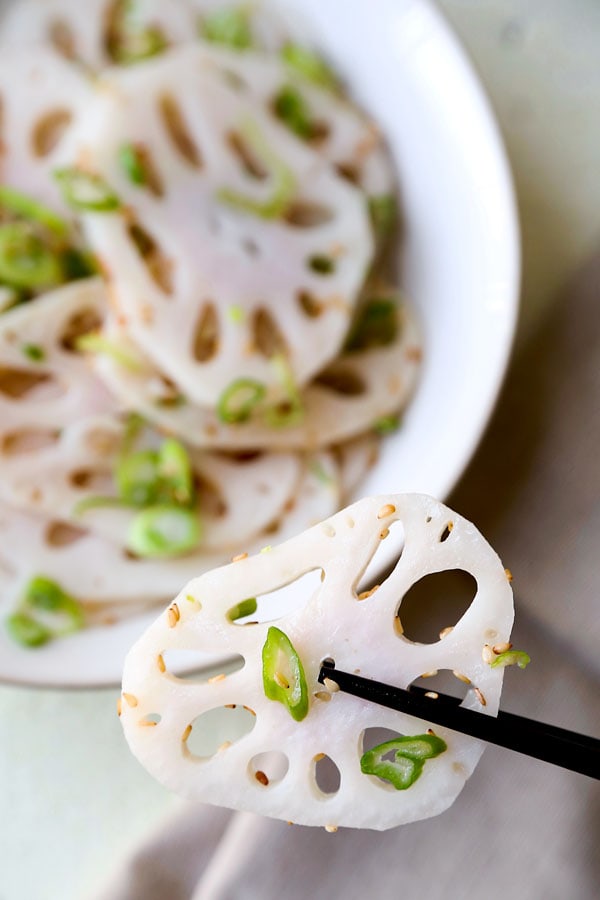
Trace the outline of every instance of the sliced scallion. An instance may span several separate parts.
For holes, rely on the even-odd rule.
[[[187,552],[197,547],[201,537],[200,521],[197,512],[176,506],[159,505],[146,508],[137,514],[131,524],[128,535],[128,548],[139,556],[160,558],[173,557]]]
[[[201,34],[204,39],[214,43],[225,45],[236,50],[244,50],[250,48],[253,42],[249,19],[249,9],[243,6],[234,8],[217,10],[206,16],[201,24]]]
[[[276,377],[284,391],[285,399],[281,402],[265,410],[265,421],[270,427],[277,428],[291,427],[300,423],[304,417],[304,409],[301,396],[294,379],[288,359],[282,354],[276,354],[270,361],[275,371]]]
[[[42,346],[35,344],[27,343],[22,345],[21,349],[24,356],[33,362],[44,362],[46,354]]]
[[[401,425],[401,417],[397,414],[389,414],[391,415],[383,416],[376,420],[373,426],[374,430],[379,434],[383,436],[397,431]]]
[[[194,500],[194,484],[192,468],[188,452],[182,444],[175,439],[169,438],[164,441],[159,451],[157,461],[161,494],[166,495],[180,505],[189,505]]]
[[[55,253],[49,249],[28,223],[22,222],[14,222],[0,226],[0,282],[16,288],[29,289],[49,288],[62,283],[63,275],[59,259]]]
[[[395,196],[391,194],[382,194],[369,197],[369,210],[373,227],[375,234],[380,242],[391,236],[397,221],[397,204]]]
[[[266,389],[264,385],[255,380],[247,378],[241,378],[236,380],[226,388],[219,399],[217,406],[217,415],[221,422],[228,424],[237,424],[247,421],[258,404],[262,401],[266,394]]]
[[[268,630],[267,637],[262,650],[262,668],[264,693],[268,699],[282,703],[296,721],[302,721],[308,713],[309,705],[307,681],[301,659],[287,635],[275,626],[271,626]]]
[[[100,332],[91,332],[77,338],[75,344],[77,350],[81,352],[89,352],[108,356],[114,360],[117,364],[133,372],[139,372],[144,370],[144,363],[132,353],[125,349],[116,342],[108,339]]]
[[[296,44],[288,43],[281,49],[281,56],[287,65],[308,81],[328,90],[337,90],[338,86],[336,77],[328,66],[319,55],[305,47]]]
[[[303,140],[309,140],[313,134],[313,122],[307,102],[299,91],[291,85],[284,85],[278,92],[273,100],[273,110],[278,119]]]
[[[84,614],[81,605],[63,590],[60,585],[44,576],[34,576],[26,586],[20,602],[15,612],[8,616],[5,623],[10,636],[16,641],[24,646],[33,647],[41,646],[54,638],[66,635],[81,629],[84,624]]]
[[[69,167],[55,170],[54,176],[60,187],[65,201],[75,209],[85,211],[108,212],[118,209],[121,204],[117,195],[101,176],[83,171],[75,167]]]
[[[372,346],[387,346],[396,339],[398,331],[398,305],[394,299],[385,297],[374,297],[369,299],[347,338],[344,348],[346,352],[354,352],[366,349]]]
[[[145,186],[147,179],[143,158],[139,150],[134,144],[128,143],[121,146],[118,152],[119,163],[129,180],[135,185],[140,186]]]
[[[16,642],[26,647],[38,647],[46,643],[51,640],[53,636],[50,630],[34,618],[24,613],[13,613],[6,618],[5,623],[9,636]]]
[[[58,238],[66,238],[69,233],[69,224],[61,217],[49,208],[28,196],[6,185],[0,185],[0,207],[9,212],[21,218],[40,224]]]
[[[524,651],[510,649],[499,654],[491,661],[490,666],[492,668],[502,668],[508,666],[515,665],[524,670],[531,661],[530,656]]]
[[[447,749],[446,743],[435,735],[424,734],[413,736],[403,736],[380,744],[363,754],[360,761],[362,773],[376,776],[390,783],[398,790],[408,789],[420,777],[426,760],[436,757]]]
[[[247,598],[234,606],[228,611],[227,618],[232,622],[239,620],[255,613],[257,609],[257,602],[256,598]]]
[[[115,478],[120,498],[124,503],[141,508],[157,502],[160,494],[158,452],[151,450],[142,450],[126,455],[120,459],[115,470]]]

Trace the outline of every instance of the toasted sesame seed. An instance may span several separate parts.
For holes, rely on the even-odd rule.
[[[425,696],[432,699],[437,699],[439,698],[439,694],[437,692],[433,691],[427,691],[424,696]]]
[[[177,623],[180,619],[180,613],[178,605],[174,603],[168,608],[167,612],[168,624],[170,628],[175,627]]]
[[[237,562],[248,558],[248,552],[244,552],[232,557],[232,562]]]
[[[380,532],[379,536],[381,540],[386,539],[389,534],[389,528],[385,528]]]
[[[268,786],[269,782],[267,775],[263,772],[259,770],[255,772],[255,778],[258,782],[264,786]]]
[[[458,679],[466,684],[470,684],[471,680],[465,675],[461,673],[456,670],[453,670],[453,675]]]
[[[182,735],[181,739],[183,743],[185,743],[191,733],[192,729],[192,725],[188,724],[185,729]]]
[[[319,691],[314,694],[315,698],[321,701],[326,702],[330,701],[331,699],[331,695],[329,692],[325,691]]]
[[[246,705],[244,705],[243,708],[245,710],[255,716],[256,716],[256,712],[252,709]]]
[[[433,736],[435,735],[435,733],[432,728],[428,728],[426,733]]]
[[[212,684],[220,682],[225,680],[226,678],[226,674],[222,673],[220,673],[208,679],[207,683]]]
[[[380,585],[377,584],[369,590],[364,591],[357,595],[358,601],[366,599],[371,596],[379,589]]]
[[[486,706],[487,704],[485,697],[479,688],[474,688],[474,692],[482,706]]]
[[[279,687],[283,689],[288,690],[290,686],[289,682],[281,672],[277,671],[273,675],[274,680]]]
[[[237,705],[235,704],[225,704],[225,708],[231,709],[235,709]]]
[[[338,831],[338,827],[334,825],[326,825],[325,828],[326,832],[331,833],[335,833]]]
[[[291,826],[294,825],[294,822],[290,821],[287,821],[287,825]]]
[[[133,708],[138,705],[138,700],[134,694],[123,692],[123,698],[129,706]]]
[[[326,570],[322,569],[321,570],[320,578],[321,582],[324,582],[325,578],[325,571]]]
[[[230,741],[226,741],[220,745],[218,749],[218,752],[224,751],[229,748],[232,744],[232,742]]]
[[[428,678],[436,676],[438,673],[438,669],[434,669],[429,671],[425,672],[420,675],[421,678]]]
[[[122,713],[122,702],[121,697],[118,697],[116,703],[118,716],[120,717]]]
[[[159,654],[157,658],[157,665],[160,672],[163,673],[166,671],[166,666],[162,654]]]
[[[157,725],[157,722],[146,718],[141,718],[138,724],[142,727],[153,727]]]
[[[484,663],[489,664],[493,661],[494,657],[493,651],[489,644],[485,643],[482,649],[482,658]]]
[[[454,629],[454,626],[447,626],[439,632],[439,636],[441,640],[442,639],[449,635]]]
[[[510,569],[506,568],[505,569],[505,573],[506,577],[509,582],[509,583],[513,581],[513,575]]]
[[[492,647],[493,653],[496,655],[500,655],[500,654],[509,650],[512,648],[512,643],[508,642],[502,642],[497,644]]]
[[[318,753],[313,758],[315,762],[318,762],[326,757],[326,754],[324,753]]]
[[[340,686],[333,680],[327,677],[323,678],[323,683],[325,687],[330,693],[334,693],[340,691]]]
[[[447,528],[450,533],[452,531],[454,527],[454,523],[450,521],[450,522],[447,523]]]
[[[396,511],[396,507],[392,504],[386,504],[381,507],[377,515],[377,519],[382,519],[394,514]]]

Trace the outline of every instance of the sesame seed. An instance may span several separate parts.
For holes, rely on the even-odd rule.
[[[333,680],[327,677],[323,681],[324,686],[330,693],[334,693],[340,691],[340,686]]]
[[[192,729],[192,725],[188,724],[183,732],[181,740],[185,743],[191,733]]]
[[[435,732],[430,728],[427,729],[427,734],[430,735],[435,736]]]
[[[252,709],[246,705],[244,705],[243,708],[245,710],[255,716],[256,716],[256,712]]]
[[[324,582],[325,578],[325,571],[326,570],[322,569],[321,570],[320,578],[321,582]]]
[[[512,643],[508,642],[502,642],[493,646],[492,650],[495,655],[500,655],[500,654],[509,650],[512,648]]]
[[[429,692],[426,692],[424,696],[425,696],[432,699],[438,699],[440,695],[436,692],[432,691],[427,691]]]
[[[291,826],[295,824],[291,821],[287,821],[287,825]]]
[[[506,568],[505,569],[505,573],[506,577],[509,582],[509,583],[513,581],[513,575],[510,569]]]
[[[439,636],[441,640],[442,639],[449,635],[454,629],[454,626],[447,626],[439,632]]]
[[[220,745],[218,749],[218,752],[224,751],[229,748],[232,744],[232,742],[230,741],[226,741]]]
[[[465,675],[461,673],[456,670],[453,670],[453,675],[458,679],[466,684],[470,684],[471,680]]]
[[[214,676],[208,679],[207,683],[212,684],[220,682],[225,680],[227,676],[223,673]]]
[[[377,519],[382,519],[394,514],[396,511],[396,507],[391,504],[387,504],[381,507],[377,515]]]
[[[486,706],[487,704],[485,697],[479,688],[474,688],[474,692],[482,706]]]
[[[331,700],[331,694],[326,691],[319,691],[314,694],[315,698],[321,701],[326,702],[327,702]]]
[[[231,709],[235,709],[237,705],[235,704],[225,704],[225,708]]]
[[[493,651],[489,644],[485,643],[482,649],[482,658],[484,663],[489,664],[493,661],[494,657]]]
[[[336,833],[338,829],[338,827],[334,825],[326,825],[325,828],[326,832],[331,833]]]
[[[378,584],[368,590],[364,591],[357,595],[357,599],[360,601],[366,599],[371,596],[379,589],[380,585]]]
[[[324,522],[322,525],[322,533],[326,536],[331,537],[335,537],[336,532],[334,527],[328,522]]]
[[[380,532],[379,536],[381,540],[386,539],[389,534],[389,528],[385,528]]]
[[[259,770],[255,772],[255,777],[258,782],[264,786],[268,786],[269,780],[266,774]]]
[[[168,624],[170,628],[174,628],[179,620],[180,618],[180,613],[178,605],[174,603],[168,608],[167,612]]]
[[[283,689],[288,690],[290,686],[289,682],[281,672],[276,671],[273,676],[276,683],[279,687]]]
[[[248,558],[248,554],[247,552],[243,552],[243,553],[237,555],[233,557],[232,558],[232,562],[237,562]]]
[[[122,702],[121,697],[118,697],[117,700],[116,704],[117,708],[117,713],[120,718],[122,711]]]
[[[314,761],[317,762],[318,762],[326,757],[326,754],[324,753],[319,753],[314,756]]]
[[[450,522],[447,523],[447,528],[450,533],[452,531],[454,527],[454,523],[450,521]]]
[[[162,654],[159,654],[157,658],[157,664],[159,669],[162,674],[166,671],[166,666]]]
[[[123,698],[129,706],[133,708],[138,705],[138,699],[133,694],[129,693],[123,692]]]
[[[420,675],[421,678],[428,678],[436,676],[438,674],[438,670],[437,669],[433,669],[433,670],[428,671]]]
[[[155,721],[144,718],[142,718],[139,722],[138,724],[143,727],[153,727],[157,725],[157,722]]]

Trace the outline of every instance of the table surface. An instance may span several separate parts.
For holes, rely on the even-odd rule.
[[[516,347],[524,348],[551,314],[561,290],[600,246],[600,180],[598,176],[600,81],[597,47],[600,36],[600,4],[592,0],[451,0],[440,3],[471,54],[495,106],[512,161],[518,191],[524,243],[523,309]],[[0,687],[0,848],[0,900],[79,900],[88,895],[178,801],[155,783],[129,754],[116,715],[116,692],[112,690],[67,693]]]

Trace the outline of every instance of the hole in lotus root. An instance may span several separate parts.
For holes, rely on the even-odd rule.
[[[173,294],[173,262],[163,254],[158,244],[146,229],[142,228],[137,222],[128,227],[129,235],[146,266],[151,277],[164,294],[169,295]]]
[[[227,134],[227,144],[234,154],[247,175],[256,180],[262,180],[266,179],[269,173],[261,161],[256,155],[251,147],[243,135],[236,131],[232,131]]]
[[[157,662],[160,671],[166,672],[169,676],[185,682],[200,683],[216,683],[220,680],[224,680],[220,675],[229,675],[242,669],[245,663],[244,658],[240,655],[235,655],[217,669],[207,667],[206,654],[193,649],[170,648],[165,651]],[[196,610],[198,606],[191,596],[189,601],[179,601],[179,606],[190,603]]]
[[[60,548],[72,545],[82,538],[86,536],[87,532],[83,529],[78,528],[67,523],[58,521],[52,521],[47,524],[44,539],[48,546]]]
[[[217,354],[219,346],[219,321],[215,305],[212,303],[206,303],[200,313],[198,318],[194,336],[193,351],[194,358],[201,363],[208,362]]]
[[[440,640],[440,633],[444,628],[455,625],[469,608],[477,592],[477,582],[471,574],[461,569],[455,569],[447,571],[431,573],[418,580],[408,591],[402,599],[397,612],[406,638],[416,643],[432,643]]]
[[[281,782],[287,773],[289,768],[289,761],[287,756],[283,753],[279,751],[269,751],[254,755],[248,764],[248,770],[252,781],[263,787],[269,787]]]
[[[56,51],[62,56],[68,60],[72,61],[77,58],[76,44],[74,34],[69,24],[63,18],[55,18],[50,24],[48,30],[48,40]]]
[[[343,396],[361,396],[366,390],[366,386],[364,381],[361,376],[351,370],[345,369],[337,368],[321,373],[314,381],[321,386]]]
[[[285,355],[287,351],[287,345],[282,333],[279,328],[275,319],[268,310],[262,307],[254,311],[252,318],[252,326],[253,342],[256,350],[266,358],[270,359],[274,356],[281,354]]]
[[[142,143],[136,143],[133,145],[138,163],[143,174],[143,186],[147,188],[155,197],[162,197],[164,193],[163,183],[161,178],[152,153],[148,147]]]
[[[184,160],[190,164],[193,168],[198,169],[202,167],[202,156],[195,140],[188,128],[180,106],[172,95],[164,93],[159,100],[159,112],[166,130],[174,146]]]
[[[313,758],[315,783],[318,790],[322,795],[331,796],[335,794],[339,791],[341,783],[341,774],[339,769],[333,760],[325,754],[319,753]]]
[[[46,386],[52,384],[55,380],[52,375],[45,373],[40,373],[29,370],[4,367],[0,367],[0,393],[13,400],[19,400],[29,397],[31,400],[31,393],[38,392],[41,385]]]
[[[448,522],[441,534],[439,539],[441,544],[449,538],[453,528],[453,522]]]
[[[305,290],[301,290],[296,295],[299,306],[306,315],[311,318],[317,318],[323,313],[324,309],[322,302],[315,297],[311,292]]]
[[[244,737],[252,731],[256,723],[256,716],[250,709],[237,704],[232,707],[219,707],[211,709],[197,717],[190,723],[192,727],[188,734],[184,732],[185,738],[183,742],[185,751],[192,757],[200,759],[207,759],[219,753],[226,753],[229,746]]]
[[[59,430],[43,429],[31,429],[21,429],[4,435],[2,442],[2,452],[8,456],[15,456],[32,452],[36,452],[52,445],[58,441],[60,434]]]
[[[317,203],[308,201],[296,200],[288,208],[284,217],[286,222],[292,226],[300,228],[314,228],[332,221],[333,213],[331,209]]]
[[[88,468],[80,468],[72,471],[69,475],[69,482],[75,488],[85,490],[91,490],[96,491],[101,494],[110,493],[114,486],[113,475],[109,469],[95,468],[90,467]]]
[[[202,511],[203,516],[213,519],[223,518],[227,514],[228,508],[221,492],[216,484],[210,481],[198,473],[195,477],[195,484],[199,507]]]
[[[366,571],[354,588],[356,599],[362,602],[372,599],[375,604],[378,598],[376,594],[380,587],[388,577],[402,555],[404,542],[404,528],[401,521],[395,520],[389,524],[384,519],[376,521],[379,528],[379,541],[369,563]],[[390,552],[394,553],[394,562],[390,566]]]
[[[66,109],[56,109],[41,117],[34,126],[31,133],[31,142],[34,155],[39,158],[43,158],[50,154],[58,144],[72,120],[72,114]]]
[[[63,349],[72,352],[77,352],[76,344],[78,339],[84,335],[97,330],[102,326],[102,318],[98,311],[92,308],[87,308],[76,312],[68,319],[64,326],[60,339],[60,344]]]
[[[306,606],[322,583],[322,568],[309,571],[290,583],[253,598],[243,598],[230,608],[226,615],[229,621],[238,626],[249,626],[256,623],[273,622],[285,615],[295,612]],[[251,610],[244,616],[238,615],[244,608],[242,604],[251,602]]]
[[[432,694],[438,693],[456,698],[462,701],[465,697],[470,689],[470,684],[461,678],[456,677],[461,673],[454,674],[454,672],[448,669],[441,669],[435,672],[424,673],[418,678],[411,682],[410,687],[418,687]],[[429,699],[436,700],[435,696]]]

